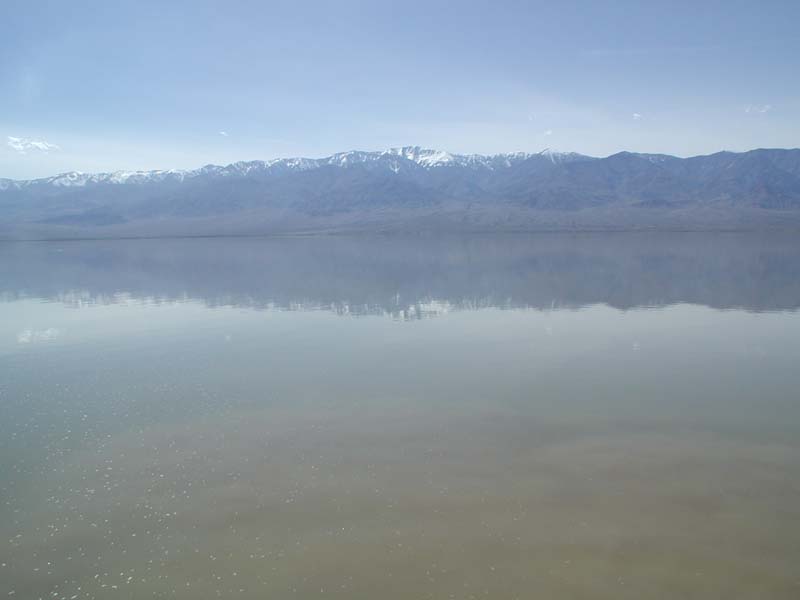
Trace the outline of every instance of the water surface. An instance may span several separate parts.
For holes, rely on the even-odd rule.
[[[98,241],[0,244],[0,595],[21,598],[641,598],[800,598],[800,241],[791,236],[724,234],[617,234],[446,238],[344,237]]]

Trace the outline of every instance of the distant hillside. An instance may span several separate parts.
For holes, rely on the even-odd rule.
[[[192,171],[121,172],[100,174],[69,173],[31,181],[0,180],[0,238],[100,237],[370,231],[512,231],[678,229],[697,230],[800,229],[800,149],[762,149],[741,153],[723,152],[683,159],[671,156],[623,152],[604,158],[547,151],[538,154],[456,155],[414,146],[379,152],[345,152],[321,159],[298,158],[234,163],[225,167],[209,165]]]

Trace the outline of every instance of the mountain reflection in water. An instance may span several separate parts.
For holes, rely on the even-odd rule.
[[[452,237],[313,236],[309,237],[174,239],[50,242],[0,244],[0,297],[8,299],[28,296],[68,302],[113,302],[118,297],[170,301],[192,299],[214,306],[229,305],[253,308],[326,309],[349,314],[387,313],[409,318],[441,310],[492,307],[549,309],[580,307],[600,303],[622,309],[689,303],[718,308],[739,308],[751,311],[794,310],[800,306],[800,241],[790,234],[695,234],[632,233],[628,234],[558,234]]]

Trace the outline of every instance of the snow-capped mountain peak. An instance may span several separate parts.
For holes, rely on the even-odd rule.
[[[553,163],[557,164],[585,158],[585,156],[574,152],[562,152],[549,148],[545,149],[537,154],[548,159]]]
[[[91,176],[81,172],[73,171],[58,175],[54,177],[50,178],[50,183],[55,186],[61,187],[72,186],[81,186],[85,185]]]
[[[418,146],[404,146],[406,147],[392,148],[383,154],[399,156],[416,163],[424,167],[431,167],[455,163],[457,157],[445,151],[422,148]]]

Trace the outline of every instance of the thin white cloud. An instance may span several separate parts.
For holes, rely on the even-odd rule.
[[[220,136],[228,137],[229,134],[226,131],[222,130],[218,132]]]
[[[37,140],[26,138],[7,136],[7,146],[20,154],[26,154],[29,152],[42,152],[46,153],[51,151],[55,151],[60,149],[58,145],[42,140]]]
[[[552,135],[553,135],[553,130],[549,129],[545,131],[541,134],[545,137],[548,137]]]
[[[769,112],[773,109],[772,105],[768,104],[761,105],[747,105],[744,109],[746,113],[751,113],[764,114]]]
[[[632,116],[633,120],[641,120],[642,118],[642,114],[638,113],[633,113]]]

